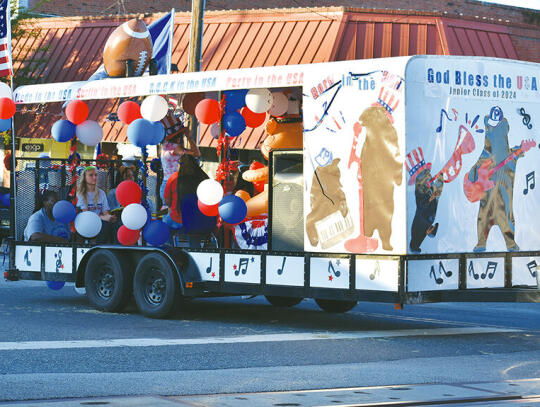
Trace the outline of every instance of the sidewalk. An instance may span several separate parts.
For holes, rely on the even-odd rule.
[[[463,406],[467,405],[482,406],[500,406],[515,405],[540,406],[540,379],[528,379],[491,383],[443,384],[387,386],[281,392],[203,395],[191,396],[143,396],[37,401],[0,403],[3,407],[70,407],[91,406],[124,407],[235,407],[259,407],[294,406],[301,407],[324,406],[397,406],[442,405]]]

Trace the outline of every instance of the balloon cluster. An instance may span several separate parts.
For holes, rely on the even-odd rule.
[[[240,197],[233,195],[224,195],[223,187],[219,182],[211,179],[208,179],[201,182],[197,188],[198,208],[205,216],[215,216],[219,215],[224,222],[234,225],[243,222],[247,213],[247,207],[244,200]]]
[[[76,231],[82,236],[89,239],[98,235],[102,227],[102,222],[98,215],[93,212],[87,211],[77,214],[75,206],[70,202],[66,200],[61,200],[56,202],[52,211],[54,219],[59,223],[68,224],[72,222]]]
[[[156,145],[162,142],[165,136],[165,128],[160,121],[167,115],[169,107],[167,101],[162,97],[158,95],[152,95],[145,98],[141,105],[131,101],[126,101],[121,104],[118,109],[118,117],[123,123],[128,125],[127,135],[130,142],[138,147],[143,148],[149,145]]]
[[[232,137],[238,137],[247,127],[254,128],[259,127],[266,121],[266,112],[273,116],[282,116],[288,111],[288,97],[281,92],[271,92],[267,89],[263,89],[239,90],[233,90],[225,91],[224,94],[226,103],[224,109],[217,100],[207,98],[200,100],[197,104],[194,112],[198,120],[205,124],[211,125],[222,119],[222,124],[227,136]]]
[[[122,224],[117,233],[118,242],[125,246],[135,245],[139,239],[142,231],[144,239],[150,244],[154,246],[161,246],[168,240],[170,231],[168,226],[163,222],[159,220],[153,220],[147,222],[150,217],[145,207],[140,204],[143,194],[141,188],[136,182],[129,180],[125,180],[118,185],[115,192],[116,197],[118,201],[124,208],[121,215]]]
[[[103,137],[103,130],[97,121],[87,120],[89,112],[89,108],[85,102],[81,100],[72,100],[67,105],[65,111],[67,119],[62,119],[55,122],[51,129],[51,134],[54,140],[62,143],[70,141],[76,136],[83,144],[93,147],[100,143]]]

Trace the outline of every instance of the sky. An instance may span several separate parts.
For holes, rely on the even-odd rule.
[[[486,3],[493,3],[502,4],[510,6],[515,6],[528,8],[538,10],[540,10],[540,0],[522,0],[518,1],[514,0],[492,0],[490,1],[484,0],[481,2]]]

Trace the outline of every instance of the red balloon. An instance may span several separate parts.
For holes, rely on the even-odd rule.
[[[140,110],[140,105],[135,102],[131,101],[124,101],[119,107],[117,113],[120,120],[124,123],[129,125],[133,121],[142,117]]]
[[[16,112],[16,108],[15,104],[12,99],[8,98],[0,98],[0,119],[4,119],[3,120],[12,118]]]
[[[120,183],[117,187],[115,193],[117,200],[121,206],[125,207],[130,204],[135,203],[140,204],[142,196],[142,191],[139,185],[135,182],[131,180],[125,180]]]
[[[206,216],[213,217],[213,216],[217,216],[218,214],[219,203],[215,205],[207,205],[203,204],[199,199],[198,202],[198,207],[201,212]]]
[[[213,99],[204,99],[198,103],[195,110],[195,114],[198,120],[202,123],[207,124],[211,124],[216,122],[220,120],[221,116],[220,107],[218,101]]]
[[[204,99],[205,99],[205,93],[199,93],[201,92],[197,93],[191,93],[185,94],[183,99],[182,102],[182,108],[186,113],[191,115],[195,115],[195,110],[198,103]]]
[[[87,105],[84,101],[80,100],[72,100],[67,104],[65,111],[67,118],[69,121],[76,125],[80,124],[85,121],[88,117],[89,109]]]
[[[261,126],[264,122],[266,118],[266,112],[260,113],[256,113],[252,112],[249,108],[245,107],[243,107],[241,111],[241,113],[245,120],[246,124],[247,127],[254,128]]]
[[[131,246],[136,244],[139,239],[140,235],[140,231],[138,230],[133,230],[129,229],[124,225],[122,225],[118,230],[117,234],[118,242],[123,245],[127,246]]]

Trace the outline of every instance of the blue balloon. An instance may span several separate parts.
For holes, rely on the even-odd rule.
[[[129,124],[127,132],[127,136],[130,142],[136,146],[142,148],[147,145],[152,143],[154,131],[154,126],[152,122],[148,120],[142,118],[135,120]]]
[[[5,194],[0,194],[0,204],[4,207],[9,208],[10,206],[10,194],[9,192]]]
[[[70,140],[75,136],[75,132],[76,126],[71,122],[67,120],[62,119],[55,122],[51,128],[51,132],[53,139],[59,142],[66,142]]]
[[[156,145],[162,142],[165,137],[165,128],[164,126],[161,122],[157,121],[155,122],[151,122],[153,127],[152,138],[152,140],[150,144],[155,145]]]
[[[226,113],[223,117],[223,127],[228,135],[232,137],[236,137],[242,133],[246,128],[246,123],[244,117],[240,113],[236,112]]]
[[[245,218],[247,214],[247,207],[244,201],[240,197],[233,195],[226,195],[221,201],[218,208],[219,213],[222,219],[226,222],[234,225],[242,222]]]
[[[61,223],[67,224],[71,222],[75,219],[76,215],[76,209],[74,205],[70,202],[65,200],[61,200],[56,202],[52,209],[54,219]]]
[[[170,234],[170,230],[169,226],[160,220],[154,220],[147,224],[147,225],[143,230],[143,236],[146,241],[153,246],[161,246],[167,242],[169,238]]]
[[[0,132],[2,132],[6,131],[10,129],[12,124],[12,120],[10,119],[0,119]]]
[[[245,106],[245,97],[248,92],[248,89],[243,89],[239,90],[230,90],[224,92],[226,104],[225,105],[225,113],[234,112],[239,109]]]
[[[181,210],[183,226],[186,233],[209,233],[214,230],[217,222],[217,216],[211,217],[205,215],[198,209],[198,199],[196,194],[188,194],[181,199]]]
[[[47,287],[53,290],[59,290],[64,287],[65,283],[64,281],[46,281],[46,283]]]

